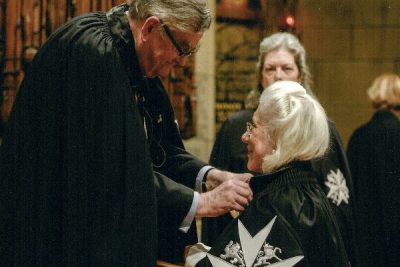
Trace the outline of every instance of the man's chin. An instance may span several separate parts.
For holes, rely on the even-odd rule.
[[[151,71],[148,73],[146,75],[147,78],[153,78],[158,77],[163,78],[167,78],[172,70],[172,67],[165,67],[160,69],[152,71]]]
[[[171,72],[172,70],[172,68],[167,68],[158,72],[158,76],[162,78],[167,78]]]
[[[161,73],[157,76],[163,79],[167,78],[169,74],[170,73],[164,74]]]

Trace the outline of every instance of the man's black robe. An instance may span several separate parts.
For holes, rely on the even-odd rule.
[[[181,139],[173,110],[168,96],[159,79],[148,79],[147,89],[144,93],[144,104],[145,114],[153,164],[155,170],[169,177],[175,181],[190,188],[195,188],[195,178],[200,170],[206,163],[202,162],[186,151]],[[175,224],[170,224],[171,220],[177,222],[182,222],[183,218],[182,214],[170,209],[159,209],[159,214],[158,237],[159,241],[158,258],[169,262],[180,263],[184,263],[184,251],[186,246],[196,243],[197,241],[196,223],[194,221],[186,234],[175,227]],[[176,203],[177,208],[186,202],[182,200],[182,203]],[[188,207],[186,211],[190,211]]]
[[[159,209],[164,210],[173,207],[174,218],[167,222],[171,228],[177,229],[190,206],[194,192],[159,175],[154,176],[149,149],[143,125],[143,110],[139,99],[142,94],[140,80],[134,72],[139,68],[133,45],[133,39],[124,10],[118,10],[118,16],[97,12],[75,18],[57,30],[39,52],[31,64],[19,91],[8,125],[1,151],[0,175],[0,266],[154,266],[157,256],[157,196]]]
[[[195,179],[201,168],[207,164],[186,151],[181,138],[173,109],[166,90],[159,78],[148,79],[143,76],[136,59],[129,65],[131,69],[132,77],[133,90],[138,92],[141,112],[144,118],[152,160],[154,170],[171,178],[173,181],[166,179],[162,179],[162,182],[167,184],[166,190],[158,190],[167,193],[162,196],[158,196],[158,201],[159,205],[158,212],[158,238],[159,242],[158,247],[158,258],[171,262],[178,263],[184,263],[184,252],[185,246],[190,245],[197,242],[196,224],[193,222],[187,233],[180,231],[177,226],[181,224],[192,203],[193,197],[193,191],[187,188],[195,188]],[[129,25],[125,23],[127,6],[122,5],[113,10],[111,17],[118,22],[114,27],[123,35],[127,35],[128,45],[133,46]]]

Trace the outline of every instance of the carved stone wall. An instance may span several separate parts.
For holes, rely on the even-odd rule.
[[[298,30],[308,54],[308,62],[314,78],[314,90],[328,114],[336,123],[346,146],[350,136],[356,128],[370,119],[373,110],[365,93],[375,77],[384,72],[392,72],[400,74],[400,51],[399,47],[400,35],[400,0],[327,0],[323,1],[313,0],[304,0],[298,2],[297,11]]]
[[[215,106],[216,118],[215,118],[217,131],[227,117],[241,109],[244,101],[249,91],[255,87],[256,83],[256,65],[258,53],[259,35],[259,28],[246,25],[227,23],[221,23],[217,23],[216,38],[216,102]]]

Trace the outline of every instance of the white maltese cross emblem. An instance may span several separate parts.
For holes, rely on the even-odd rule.
[[[343,202],[347,204],[349,203],[349,190],[346,184],[346,181],[343,174],[342,173],[338,168],[337,171],[330,170],[330,172],[327,176],[327,180],[324,184],[329,187],[329,191],[327,195],[328,198],[332,200],[332,202],[338,206]]]
[[[238,222],[238,229],[241,246],[238,242],[230,241],[224,249],[225,254],[221,254],[220,257],[215,256],[206,252],[201,252],[188,257],[185,266],[194,266],[205,257],[207,256],[213,267],[248,267],[255,266],[262,267],[266,266],[273,267],[291,267],[303,259],[304,255],[301,255],[285,259],[281,259],[276,255],[282,252],[280,248],[269,245],[266,241],[267,238],[270,233],[276,219],[276,215],[269,223],[254,236],[252,237],[239,218]],[[269,261],[273,259],[278,262],[270,263]]]

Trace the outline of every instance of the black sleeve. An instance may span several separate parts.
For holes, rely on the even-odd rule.
[[[167,221],[171,228],[178,229],[189,210],[192,204],[194,191],[191,189],[181,184],[175,182],[169,178],[161,174],[162,173],[155,172],[155,180],[158,209],[159,218],[165,222]]]
[[[149,80],[149,90],[146,95],[145,107],[149,119],[152,123],[149,128],[151,152],[155,170],[169,177],[175,181],[191,188],[194,188],[197,175],[201,168],[207,164],[185,150],[181,137],[178,126],[172,106],[166,91],[159,79]]]
[[[192,221],[187,234],[179,229],[192,204],[194,192],[193,190],[181,184],[177,183],[161,174],[156,172],[155,175],[155,179],[158,209],[158,259],[179,264],[184,263],[184,255],[185,247],[189,245],[197,242],[196,227],[196,222]]]

